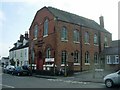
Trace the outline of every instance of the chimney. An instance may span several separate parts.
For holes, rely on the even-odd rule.
[[[20,42],[23,42],[24,37],[21,33],[20,38]]]
[[[25,39],[28,39],[28,32],[26,30],[25,35]]]
[[[99,17],[100,22],[100,26],[104,28],[104,17],[102,16]]]

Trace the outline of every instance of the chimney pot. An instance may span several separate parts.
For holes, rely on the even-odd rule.
[[[104,29],[104,17],[102,16],[99,17],[100,23],[100,27],[101,25]]]

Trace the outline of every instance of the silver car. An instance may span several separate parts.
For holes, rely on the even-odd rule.
[[[120,70],[117,71],[117,72],[109,74],[104,77],[104,81],[107,88],[108,87],[109,88],[114,86],[115,85],[120,85]]]

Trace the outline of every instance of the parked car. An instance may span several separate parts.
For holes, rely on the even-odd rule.
[[[3,73],[7,73],[11,74],[15,68],[15,66],[9,65],[3,68]]]
[[[16,76],[25,75],[32,75],[32,73],[28,66],[20,66],[22,67],[17,67],[13,70],[12,75],[18,75]]]
[[[107,88],[108,87],[109,88],[114,86],[115,85],[120,85],[120,70],[117,71],[117,72],[109,74],[104,77],[104,81]]]

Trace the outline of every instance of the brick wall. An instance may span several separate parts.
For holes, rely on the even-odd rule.
[[[41,40],[42,40],[43,43],[41,47],[40,45],[38,48],[39,43],[36,41],[35,40],[36,44],[34,47],[35,53],[35,61],[37,61],[38,57],[38,52],[42,52],[42,60],[44,61],[47,47],[51,47],[52,49],[52,57],[56,58],[55,59],[55,62],[60,69],[61,65],[61,53],[64,49],[65,50],[68,52],[68,60],[69,62],[73,62],[73,56],[71,56],[71,52],[72,53],[77,50],[78,51],[79,51],[81,55],[82,52],[82,59],[80,56],[80,60],[82,60],[82,63],[83,64],[75,66],[74,65],[74,70],[79,71],[81,68],[81,66],[82,65],[82,70],[88,70],[92,68],[93,68],[94,64],[94,53],[97,52],[99,53],[100,50],[99,46],[94,45],[94,33],[99,34],[98,30],[95,30],[90,28],[77,25],[58,20],[55,20],[54,16],[45,8],[42,9],[36,13],[35,17],[32,23],[29,32],[30,42],[29,49],[31,46],[32,41],[33,43],[34,36],[33,38],[34,28],[35,24],[38,24],[39,28],[38,37],[38,41]],[[100,44],[102,51],[104,48],[104,36],[107,35],[108,37],[109,45],[111,42],[111,34],[106,32],[100,32],[101,39],[100,37],[101,42]],[[61,30],[64,25],[67,28],[68,32],[68,41],[65,42],[61,41]],[[76,29],[80,31],[81,38],[79,39],[83,40],[79,43],[74,43],[73,40],[73,30]],[[46,16],[49,20],[49,30],[48,35],[47,37],[43,37],[43,31],[44,29],[43,24],[45,20]],[[85,44],[84,41],[84,33],[87,31],[89,33],[90,37],[90,42],[89,44]],[[90,55],[90,65],[85,65],[85,52],[88,51],[89,51]],[[31,61],[31,50],[29,50],[29,58]],[[81,61],[79,62],[81,63]],[[44,63],[43,61],[42,63]]]

